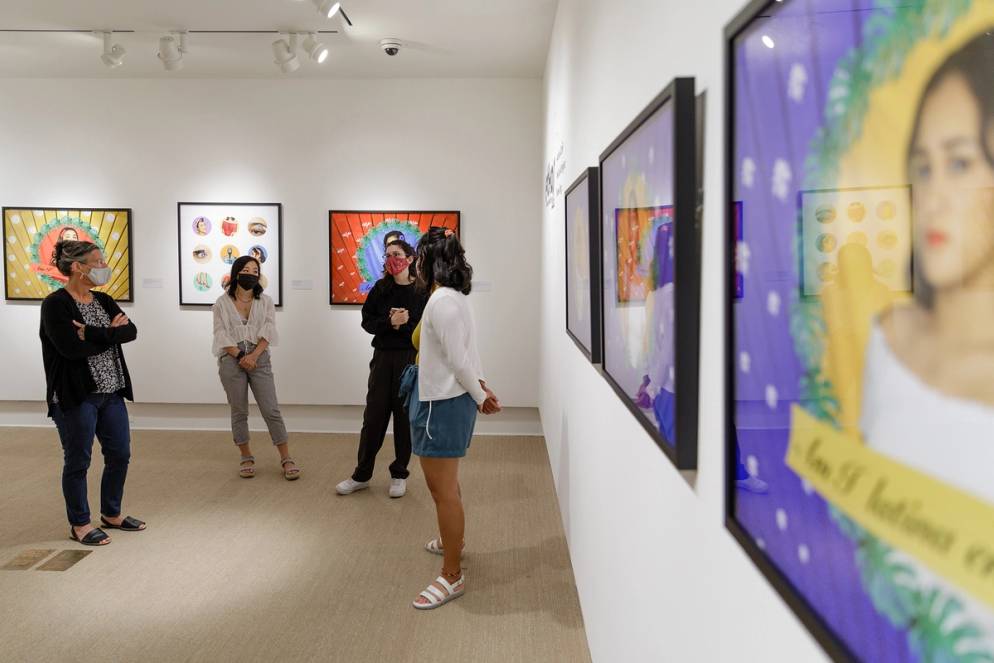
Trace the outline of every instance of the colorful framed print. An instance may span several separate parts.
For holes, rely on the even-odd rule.
[[[247,203],[179,202],[178,209],[180,304],[186,306],[211,306],[229,285],[232,264],[242,255],[251,255],[259,261],[261,268],[260,283],[278,308],[282,306],[283,283],[282,272],[282,203]]]
[[[112,271],[111,282],[95,290],[106,292],[119,302],[133,302],[132,217],[132,210],[126,208],[104,209],[89,208],[3,207],[3,229],[5,300],[39,301],[55,290],[65,285],[68,279],[58,271],[52,261],[55,244],[62,239],[90,241],[100,249]]]
[[[726,29],[726,204],[741,200],[741,211],[727,216],[726,526],[831,657],[840,661],[949,662],[994,661],[994,448],[989,439],[994,426],[994,216],[994,38],[994,1],[900,2],[752,2]]]
[[[600,157],[600,225],[602,273],[602,373],[638,421],[679,469],[697,468],[697,431],[700,274],[696,171],[697,149],[694,80],[689,78],[676,78],[622,133]]]
[[[416,249],[421,236],[432,226],[444,227],[460,233],[461,215],[459,211],[356,211],[330,210],[329,217],[330,304],[335,305],[348,305],[363,304],[369,291],[384,272],[384,256],[386,244],[394,238],[402,239]]]
[[[599,187],[598,168],[592,167],[586,169],[565,192],[566,275],[566,332],[593,364],[601,363],[600,233],[595,214],[599,214]]]

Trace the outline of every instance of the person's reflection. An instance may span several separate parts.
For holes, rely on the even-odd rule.
[[[734,444],[735,456],[735,482],[737,488],[754,494],[763,495],[769,493],[769,484],[758,477],[751,474],[741,460],[741,450],[736,437]]]
[[[827,340],[828,373],[839,399],[842,428],[854,433],[858,422],[864,352],[869,336],[872,317],[892,302],[892,294],[889,288],[877,279],[873,271],[871,254],[865,246],[851,242],[840,247],[838,254],[838,275],[835,281],[824,288],[821,293]]]

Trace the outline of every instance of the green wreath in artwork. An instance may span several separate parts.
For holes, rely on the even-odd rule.
[[[373,227],[359,239],[356,258],[362,280],[360,287],[360,292],[368,292],[383,273],[384,255],[383,241],[390,233],[400,233],[405,241],[416,249],[421,233],[419,226],[414,223],[397,219],[389,219]]]
[[[864,26],[864,44],[844,57],[830,83],[824,124],[813,141],[805,167],[805,189],[828,188],[839,179],[839,165],[845,152],[860,138],[872,90],[898,76],[911,49],[922,40],[946,35],[952,26],[974,6],[972,0],[927,0],[913,3],[881,2]],[[839,510],[829,504],[830,514],[842,533],[856,544],[856,560],[864,587],[877,611],[896,628],[906,631],[910,650],[925,663],[994,663],[994,652],[977,645],[976,639],[983,631],[963,615],[962,602],[953,594],[927,585],[914,567],[905,563],[892,547],[869,533]],[[800,400],[812,415],[841,430],[839,394],[824,370],[827,330],[820,300],[794,294],[791,311],[791,330],[798,356],[803,365]],[[801,255],[800,232],[795,237],[795,253]],[[797,227],[801,227],[800,209]]]
[[[45,284],[57,289],[64,286],[67,280],[52,263],[53,254],[55,243],[61,239],[76,239],[82,241],[88,241],[96,245],[103,254],[106,250],[105,244],[88,223],[79,217],[61,217],[48,222],[38,230],[30,247],[30,254],[32,262],[31,268]],[[62,237],[70,234],[75,236]]]

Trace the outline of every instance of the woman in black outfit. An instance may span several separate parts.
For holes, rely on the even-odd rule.
[[[373,286],[362,309],[362,328],[373,335],[374,352],[370,367],[366,405],[358,453],[358,463],[352,476],[337,485],[335,490],[342,496],[368,487],[374,468],[375,458],[383,443],[391,414],[394,421],[395,460],[390,466],[391,478],[390,497],[401,498],[406,492],[407,467],[411,456],[411,439],[408,418],[399,395],[400,377],[406,366],[414,363],[416,353],[410,338],[424,311],[428,293],[421,291],[415,286],[414,249],[404,240],[393,240],[386,247],[384,276]]]
[[[130,430],[125,398],[133,401],[132,384],[120,345],[137,339],[137,329],[110,296],[92,289],[106,284],[113,275],[98,247],[89,242],[67,240],[56,243],[52,262],[68,280],[67,284],[46,297],[42,304],[40,334],[46,377],[48,411],[57,428],[64,453],[62,484],[72,539],[86,545],[101,546],[111,542],[104,530],[91,526],[87,492],[87,476],[94,437],[98,438],[104,458],[104,469],[101,484],[101,521],[104,528],[139,532],[147,527],[143,521],[121,515],[121,505],[130,457]]]

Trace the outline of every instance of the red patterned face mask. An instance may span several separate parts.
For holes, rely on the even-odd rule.
[[[391,256],[386,259],[386,269],[388,273],[395,276],[400,274],[409,267],[408,257]]]

